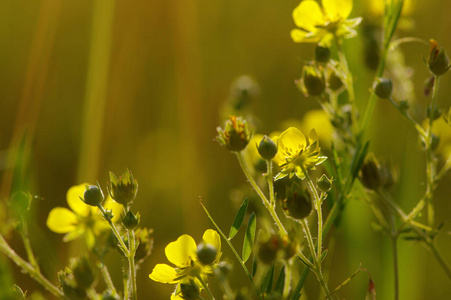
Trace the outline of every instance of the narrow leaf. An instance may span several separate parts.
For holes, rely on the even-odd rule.
[[[234,221],[230,229],[229,235],[229,239],[232,239],[237,233],[242,224],[247,208],[248,204],[248,200],[246,197],[242,204],[237,213]]]
[[[283,266],[281,270],[277,281],[275,286],[274,291],[280,294],[281,295],[283,294],[283,290],[285,281],[285,266]]]
[[[254,242],[255,238],[256,226],[256,217],[254,213],[252,213],[249,219],[244,239],[242,254],[243,263],[244,262],[246,262],[249,258],[252,252]]]
[[[254,277],[256,273],[257,269],[257,260],[254,256],[254,258],[252,266],[252,277]]]
[[[274,263],[273,265],[270,272],[267,272],[261,283],[260,289],[262,293],[270,293],[272,289],[272,284],[274,272]]]

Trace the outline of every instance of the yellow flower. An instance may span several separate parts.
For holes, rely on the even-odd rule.
[[[85,186],[90,184],[84,184],[74,186],[69,189],[66,196],[68,205],[72,210],[62,207],[56,207],[51,210],[47,219],[47,225],[50,230],[57,233],[65,233],[63,241],[67,242],[83,236],[88,248],[92,248],[95,244],[95,237],[99,235],[102,231],[109,230],[109,224],[104,220],[102,215],[97,207],[90,206],[86,204],[79,198],[84,196]],[[114,202],[109,196],[105,201],[104,206],[106,210],[112,210],[114,223],[118,220],[123,209],[121,205]]]
[[[185,234],[181,236],[175,241],[168,244],[165,249],[165,253],[168,260],[177,267],[175,268],[166,264],[157,264],[149,276],[152,280],[163,283],[178,284],[171,298],[172,299],[179,299],[181,291],[180,284],[186,282],[192,281],[201,288],[202,285],[199,279],[200,278],[205,282],[208,276],[212,276],[214,271],[213,266],[214,264],[218,263],[221,256],[221,242],[219,234],[215,230],[209,229],[205,231],[203,238],[203,243],[210,245],[216,250],[216,254],[212,264],[206,265],[201,264],[197,256],[197,248],[196,243],[192,237]]]
[[[274,138],[273,140],[278,142],[278,152],[274,158],[274,160],[283,170],[276,176],[276,180],[283,178],[289,175],[290,178],[295,175],[301,179],[306,178],[303,170],[314,170],[316,165],[320,164],[328,158],[324,156],[319,156],[320,150],[318,141],[318,137],[314,129],[311,130],[308,139],[297,129],[293,127],[290,127],[279,136]]]
[[[352,0],[322,0],[322,9],[315,0],[304,0],[293,10],[293,17],[295,24],[301,29],[292,29],[291,36],[294,42],[305,42],[318,43],[325,46],[329,46],[334,37],[341,38],[350,38],[356,36],[357,32],[353,29],[361,22],[361,18],[347,19],[351,12],[353,5]]]
[[[385,1],[369,1],[367,2],[366,2],[369,12],[375,16],[381,16],[385,14],[385,8],[386,4]],[[404,0],[403,6],[402,9],[401,16],[408,16],[412,14],[415,8],[416,2],[416,0]]]

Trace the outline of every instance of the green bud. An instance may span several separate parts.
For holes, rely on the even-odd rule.
[[[315,50],[315,59],[317,62],[324,63],[328,62],[330,58],[331,54],[329,48],[317,45],[316,49]]]
[[[381,178],[380,165],[376,159],[373,154],[370,154],[362,165],[360,172],[360,179],[363,185],[368,189],[372,190],[376,190],[382,186],[383,186],[383,179]]]
[[[72,274],[68,273],[71,271],[66,269],[66,271],[60,271],[58,274],[58,278],[64,295],[66,299],[73,300],[83,300],[87,299],[87,294],[85,290],[75,285],[74,280]]]
[[[322,192],[326,192],[330,190],[332,185],[332,180],[331,180],[324,174],[318,179],[317,180],[317,186]]]
[[[78,287],[85,290],[89,289],[93,283],[95,279],[93,271],[90,264],[89,263],[88,259],[86,257],[82,256],[82,257],[73,262],[73,267],[72,267],[74,279],[75,279],[77,287]]]
[[[373,89],[376,95],[380,98],[387,99],[391,96],[392,92],[393,86],[391,79],[381,78],[377,78],[374,83],[373,85]]]
[[[263,241],[259,243],[258,250],[258,254],[257,252],[258,257],[262,262],[266,264],[270,264],[274,262],[276,259],[279,249],[280,244],[278,235],[272,235],[267,241]]]
[[[199,262],[203,265],[210,265],[215,261],[217,253],[217,250],[213,245],[201,242],[198,246],[197,249],[197,255]]]
[[[110,176],[109,191],[111,198],[124,206],[131,204],[136,197],[138,189],[138,183],[136,179],[135,180],[132,173],[127,169],[118,179],[114,173],[110,172]]]
[[[434,40],[430,40],[430,45],[431,47],[428,60],[427,62],[429,69],[434,75],[439,76],[444,74],[449,70],[451,66],[449,60],[449,59],[444,49],[440,49],[437,42]]]
[[[18,191],[12,194],[10,201],[10,204],[12,211],[17,218],[20,219],[27,214],[30,208],[32,197],[30,193],[22,191]]]
[[[332,90],[333,91],[337,91],[343,87],[343,82],[341,78],[334,69],[330,68],[330,69],[327,80],[328,88]]]
[[[266,160],[270,160],[276,156],[278,149],[277,144],[271,139],[265,135],[261,141],[258,147],[258,151],[261,156]]]
[[[308,96],[317,96],[322,94],[325,90],[325,81],[324,77],[317,67],[310,65],[305,65],[303,68],[302,77],[300,81],[300,87],[303,92]]]
[[[136,216],[129,210],[125,216],[123,217],[122,222],[125,228],[131,230],[132,230],[136,229],[139,224],[140,220],[140,216],[138,212]]]
[[[437,135],[432,134],[431,139],[431,150],[434,151],[436,150],[440,142],[440,137],[436,136]]]
[[[104,200],[104,196],[102,191],[99,185],[87,185],[84,193],[83,198],[79,198],[86,204],[92,206],[98,206]]]
[[[305,192],[293,185],[292,187],[287,190],[286,195],[287,198],[283,201],[283,208],[286,214],[290,217],[294,219],[300,220],[306,218],[311,212],[313,208],[312,203],[310,196],[306,190]]]
[[[409,102],[408,104],[407,100],[402,100],[398,102],[398,107],[400,111],[405,112],[409,109]]]
[[[183,282],[180,284],[181,296],[183,299],[190,300],[198,300],[200,291],[199,287],[195,284],[193,280],[190,280],[188,284],[188,282]]]
[[[229,120],[226,121],[224,129],[217,127],[218,136],[217,134],[216,139],[222,146],[224,146],[229,149],[229,150],[239,152],[245,149],[251,137],[251,133],[249,129],[247,121],[241,117],[234,116],[230,116]]]

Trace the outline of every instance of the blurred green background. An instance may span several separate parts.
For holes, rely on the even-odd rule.
[[[135,207],[141,214],[141,225],[154,229],[155,246],[152,254],[138,274],[138,291],[142,299],[167,299],[173,287],[151,281],[148,277],[155,263],[166,262],[164,246],[186,232],[199,241],[205,229],[212,227],[199,205],[199,196],[227,232],[237,208],[230,200],[231,191],[247,183],[234,156],[214,141],[216,127],[222,124],[220,109],[229,96],[231,83],[240,75],[248,74],[258,82],[260,92],[250,105],[257,122],[257,131],[265,134],[282,129],[280,124],[288,118],[301,119],[304,113],[319,106],[314,100],[305,98],[295,86],[294,80],[300,77],[302,64],[313,56],[314,46],[293,43],[289,34],[294,25],[291,14],[300,1],[181,0],[177,1],[136,0],[120,1],[0,0],[0,155],[1,195],[4,200],[15,185],[25,186],[30,192],[43,198],[33,202],[35,225],[32,229],[32,243],[42,265],[43,273],[55,283],[57,271],[63,269],[77,248],[62,242],[62,236],[49,231],[45,224],[48,213],[54,206],[66,206],[66,189],[75,184],[98,181],[105,188],[109,170],[120,174],[128,167],[140,183]],[[362,265],[372,276],[379,299],[392,299],[392,263],[388,238],[371,228],[372,215],[368,205],[360,199],[353,199],[347,207],[342,225],[337,232],[336,249],[331,261],[330,286],[335,287]],[[424,191],[424,160],[414,130],[389,104],[380,101],[371,122],[371,150],[392,161],[400,170],[399,201],[406,211],[414,206]],[[400,241],[400,299],[447,299],[451,290],[451,284],[431,255],[419,243]],[[434,37],[450,54],[451,2],[445,0],[417,1],[412,12],[402,20],[398,36],[414,36],[427,40]],[[360,36],[345,43],[358,97],[358,105],[363,111],[374,72],[366,67],[364,41]],[[428,48],[419,44],[401,45],[417,99],[409,99],[416,106],[419,117],[428,102],[422,94],[423,84],[428,75],[422,59],[428,55]],[[40,287],[0,254],[1,288],[6,288],[16,281],[24,290],[34,291]],[[451,177],[449,173],[438,188],[436,200],[437,223],[444,222],[443,232],[450,231],[451,193]],[[362,299],[366,292],[368,277],[361,273],[339,293],[343,299]],[[448,73],[441,81],[438,104],[444,108],[450,107],[451,78]],[[437,237],[437,243],[447,260],[451,261],[451,236],[444,234]],[[371,14],[363,1],[356,1],[351,17],[364,16],[377,21],[377,16]],[[310,275],[306,295],[315,299],[318,287],[315,279]],[[232,285],[239,286],[244,274],[235,262]],[[18,237],[12,235],[10,240],[19,254],[25,255]],[[19,167],[15,163],[20,144],[26,146]],[[120,272],[120,266],[111,266],[112,271]],[[225,255],[233,258],[224,244]]]

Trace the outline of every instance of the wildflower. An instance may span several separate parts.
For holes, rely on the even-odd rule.
[[[218,136],[216,138],[219,143],[224,146],[230,150],[239,152],[245,149],[251,137],[251,133],[249,129],[247,121],[241,117],[234,116],[230,116],[229,120],[226,121],[224,129],[217,127]]]
[[[276,180],[283,178],[289,175],[290,178],[295,175],[302,180],[306,177],[303,170],[314,170],[316,165],[320,164],[327,159],[327,157],[319,155],[320,151],[318,140],[318,137],[314,129],[311,130],[308,139],[297,129],[293,127],[290,127],[279,136],[273,139],[278,142],[278,152],[274,159],[274,160],[283,170],[276,176]]]
[[[80,185],[74,186],[69,189],[67,193],[67,202],[70,208],[56,207],[51,210],[47,219],[47,225],[50,230],[57,233],[65,233],[63,241],[68,242],[82,236],[84,239],[88,248],[92,248],[95,243],[95,237],[97,236],[103,231],[109,230],[109,225],[104,219],[97,207],[86,205],[80,198],[84,195],[85,187],[90,185],[85,183]],[[112,222],[119,220],[122,207],[114,202],[108,197],[105,201],[104,206],[107,210],[111,210],[113,214]]]
[[[295,24],[301,29],[292,29],[291,34],[293,41],[298,43],[305,42],[318,43],[322,46],[330,46],[331,42],[334,38],[352,38],[358,33],[353,29],[361,22],[361,18],[347,19],[351,12],[353,5],[352,0],[322,0],[322,9],[315,0],[304,0],[293,10],[293,17]]]
[[[163,283],[177,284],[176,288],[170,299],[181,299],[180,295],[182,291],[181,285],[192,282],[196,284],[197,286],[202,287],[202,283],[200,282],[200,278],[205,282],[208,276],[212,276],[214,273],[214,265],[219,262],[221,255],[221,243],[219,234],[215,230],[209,229],[204,232],[202,244],[208,245],[212,248],[216,249],[216,254],[211,264],[203,265],[199,260],[197,253],[198,249],[194,240],[191,236],[185,234],[181,236],[175,241],[168,244],[165,249],[165,252],[167,259],[177,267],[172,267],[166,264],[157,264],[149,276],[152,280]]]

